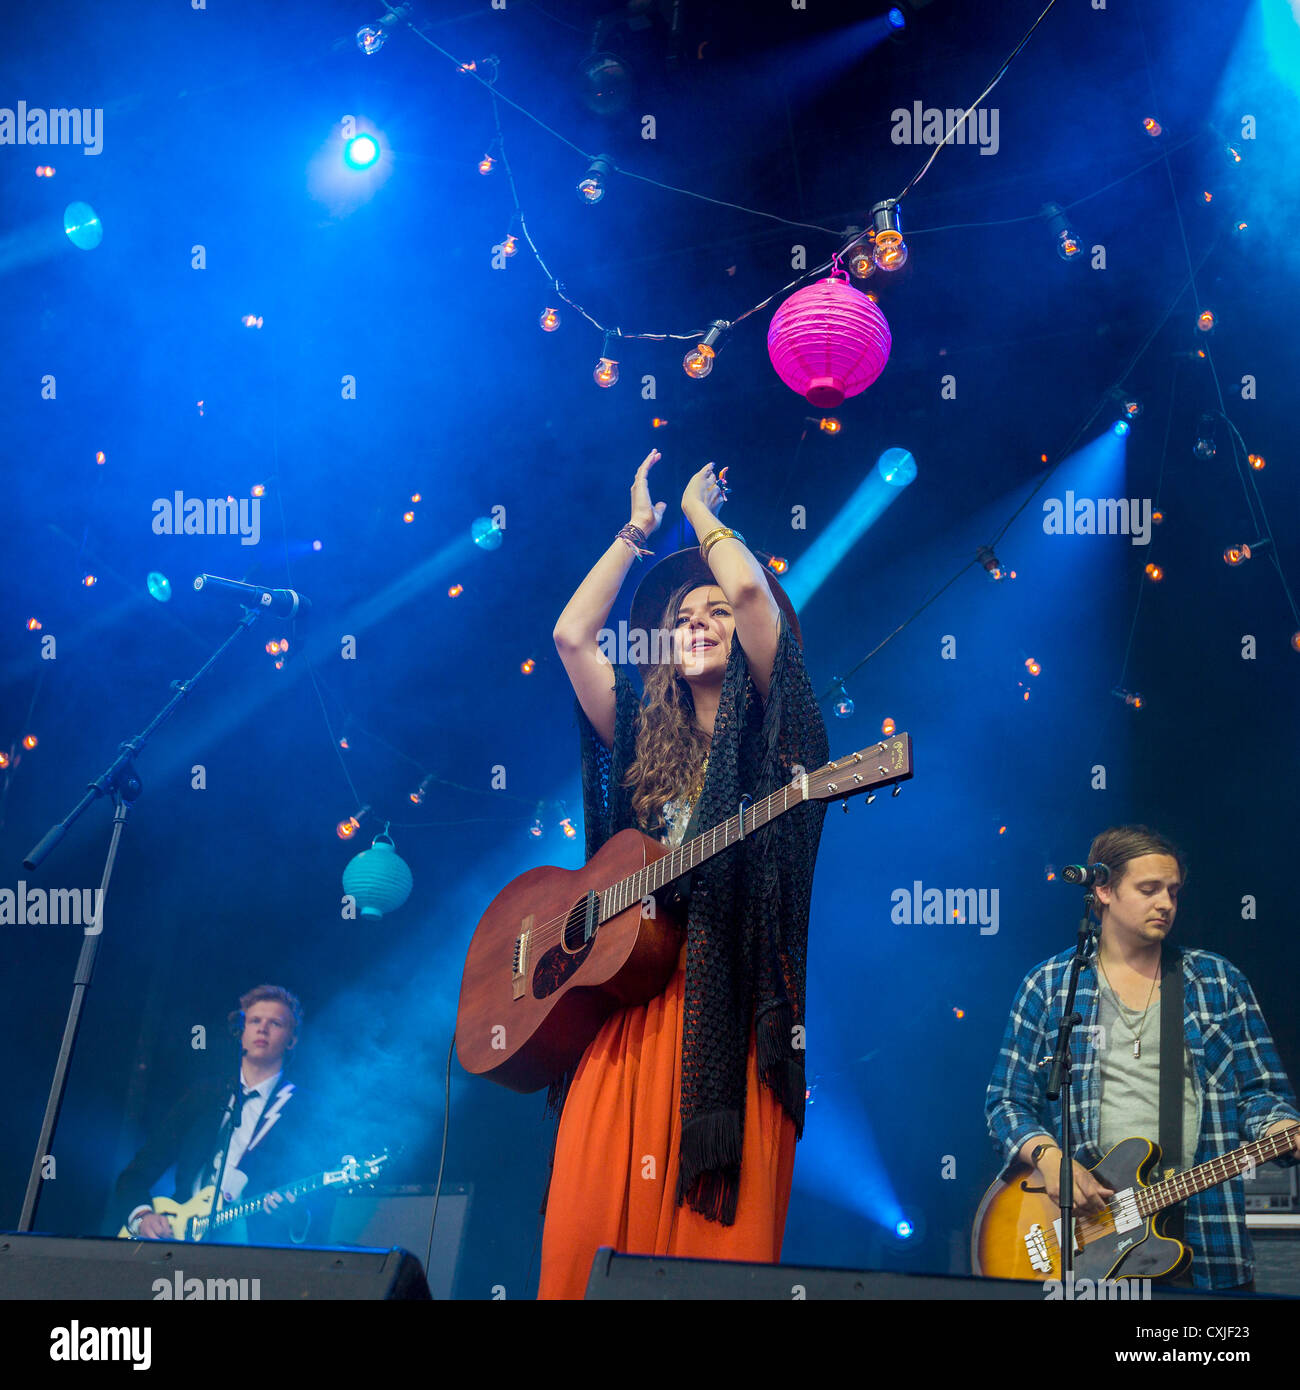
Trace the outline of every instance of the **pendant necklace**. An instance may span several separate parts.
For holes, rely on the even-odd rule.
[[[1151,985],[1138,1027],[1134,1035],[1132,1055],[1135,1059],[1140,1058],[1140,1042],[1156,981],[1159,977],[1159,969],[1152,978]],[[1119,1016],[1129,1028],[1133,1031],[1127,1019],[1123,1017],[1122,1009],[1125,1007],[1110,981],[1103,962],[1098,953],[1098,961],[1107,984],[1115,998],[1122,1008]]]

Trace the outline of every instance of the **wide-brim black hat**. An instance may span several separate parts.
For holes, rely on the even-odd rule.
[[[673,553],[657,561],[644,575],[633,596],[630,615],[630,630],[650,635],[661,626],[662,616],[670,595],[682,585],[721,587],[697,547],[693,546]],[[802,645],[802,636],[798,619],[790,599],[770,569],[764,566],[763,572],[773,596],[795,638]],[[643,679],[654,664],[650,660],[636,662]]]

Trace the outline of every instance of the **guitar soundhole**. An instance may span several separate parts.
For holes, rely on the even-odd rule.
[[[535,999],[545,999],[571,977],[590,953],[594,940],[583,943],[585,916],[585,902],[580,901],[570,912],[564,928],[564,945],[557,944],[543,954],[537,963],[532,979],[532,989]]]

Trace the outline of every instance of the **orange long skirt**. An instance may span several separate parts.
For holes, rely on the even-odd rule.
[[[608,1019],[583,1056],[568,1095],[559,1126],[543,1236],[539,1299],[583,1299],[597,1249],[604,1245],[625,1253],[763,1262],[779,1262],[791,1189],[796,1141],[794,1125],[770,1090],[759,1082],[753,1033],[750,1038],[740,1186],[736,1222],[727,1227],[675,1203],[679,1167],[681,1070],[685,960],[684,944],[676,973],[664,993],[647,1004],[622,1010]]]

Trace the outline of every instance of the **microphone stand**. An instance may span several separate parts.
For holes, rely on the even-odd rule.
[[[71,1000],[17,1229],[20,1233],[31,1231],[42,1189],[44,1159],[50,1153],[66,1089],[67,1076],[79,1029],[86,992],[90,986],[103,930],[105,902],[123,830],[131,810],[143,787],[133,762],[157,729],[165,722],[233,642],[261,616],[256,609],[247,608],[235,629],[188,681],[172,681],[173,695],[141,734],[121,744],[118,756],[101,775],[89,784],[87,793],[60,823],[56,824],[22,862],[25,869],[34,871],[63,839],[68,829],[98,797],[111,796],[115,809],[109,847],[101,881],[93,930],[87,926],[74,976]]]
[[[1084,896],[1084,912],[1079,924],[1075,952],[1071,963],[1065,1012],[1058,1030],[1057,1044],[1046,1093],[1049,1100],[1054,1101],[1064,1093],[1062,1104],[1062,1161],[1060,1173],[1059,1207],[1061,1211],[1060,1237],[1062,1293],[1065,1299],[1073,1300],[1074,1231],[1073,1219],[1074,1191],[1070,1094],[1072,1075],[1070,1048],[1073,1028],[1082,1022],[1082,1016],[1073,1010],[1081,969],[1090,959],[1096,941],[1091,917],[1095,897],[1090,889]]]

